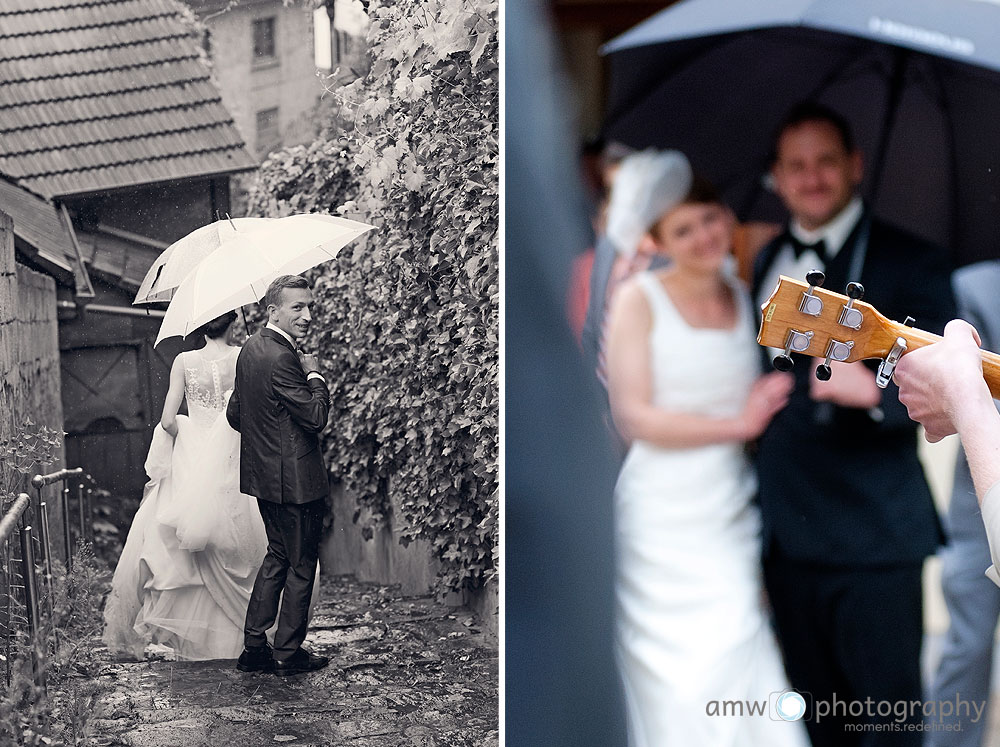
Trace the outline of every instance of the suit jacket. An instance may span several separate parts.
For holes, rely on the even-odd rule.
[[[265,328],[247,340],[237,360],[235,386],[227,408],[227,418],[234,429],[241,433],[240,489],[243,493],[274,503],[303,504],[324,497],[329,491],[327,472],[319,446],[319,434],[326,425],[329,411],[329,394],[325,382],[318,377],[307,378],[292,344],[277,332]]]
[[[787,407],[777,415],[759,441],[756,455],[763,526],[764,552],[775,551],[788,558],[830,566],[857,567],[917,563],[933,552],[943,538],[939,521],[917,453],[917,428],[899,402],[894,383],[883,391],[879,413],[818,403],[809,398],[810,359],[796,355],[796,384]],[[892,320],[913,316],[917,327],[939,334],[956,312],[945,251],[878,219],[872,219],[866,257],[860,278],[846,278],[851,263],[853,236],[827,267],[825,287],[842,292],[849,280],[858,280],[865,286],[865,299]],[[760,284],[785,239],[784,235],[764,246],[754,265],[753,297],[759,298]]]

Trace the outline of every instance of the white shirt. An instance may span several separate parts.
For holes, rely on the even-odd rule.
[[[862,215],[864,207],[861,197],[855,196],[836,216],[823,226],[813,231],[805,229],[796,218],[789,223],[789,233],[804,244],[812,244],[824,240],[826,257],[833,259],[839,253]],[[808,271],[825,269],[825,262],[815,251],[808,249],[802,252],[801,256],[796,257],[791,243],[787,242],[777,252],[769,270],[762,280],[757,301],[760,309],[776,287],[780,274],[803,281]],[[869,416],[877,422],[881,422],[884,416],[881,408],[875,407],[868,410]],[[784,351],[779,349],[769,348],[771,359]]]
[[[298,350],[296,342],[288,333],[269,322],[265,325],[266,328],[276,332],[288,340],[296,351]],[[325,380],[320,373],[314,371],[307,374],[307,380],[314,377],[325,381]]]
[[[823,226],[813,231],[803,228],[796,219],[789,224],[789,232],[805,244],[811,244],[823,239],[825,243],[827,256],[833,259],[839,252],[863,213],[863,200],[856,195],[840,213]],[[806,250],[797,259],[790,243],[786,243],[776,254],[769,270],[762,280],[758,302],[758,307],[764,303],[777,285],[779,276],[785,275],[802,281],[808,272],[815,269],[825,270],[824,261],[812,250]]]
[[[997,550],[1000,545],[1000,483],[995,483],[987,492],[983,498],[981,505],[981,513],[985,528],[991,556],[993,563],[986,571],[986,576],[1000,587],[1000,574],[997,569],[998,562],[998,555]]]

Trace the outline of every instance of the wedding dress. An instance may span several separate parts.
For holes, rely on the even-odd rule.
[[[798,747],[807,743],[803,724],[783,721],[773,710],[773,694],[789,688],[774,636],[762,608],[759,511],[752,501],[757,484],[740,442],[686,448],[664,448],[638,440],[631,445],[615,488],[618,652],[624,682],[631,747]],[[684,320],[654,272],[636,276],[651,309],[653,324],[649,338],[655,405],[667,411],[726,417],[740,413],[759,370],[759,352],[755,343],[754,318],[746,291],[733,279],[730,284],[739,302],[738,324],[732,329],[693,328]],[[733,714],[739,701],[745,715],[725,715]]]
[[[178,415],[176,440],[157,425],[145,464],[149,480],[113,577],[111,593],[105,609],[104,641],[112,652],[141,658],[148,643],[169,647],[179,659],[236,658],[242,650],[245,616],[254,580],[265,553],[267,541],[256,499],[239,492],[239,434],[230,427],[224,413],[233,387],[238,347],[212,361],[200,351],[183,352],[184,390],[189,416]]]

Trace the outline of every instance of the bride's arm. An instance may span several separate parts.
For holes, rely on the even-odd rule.
[[[184,370],[181,353],[176,356],[171,368],[169,385],[160,420],[161,426],[174,438],[177,434],[177,424],[176,419],[184,393]]]
[[[771,375],[758,380],[743,411],[735,417],[715,417],[690,413],[669,412],[653,404],[654,389],[649,338],[653,323],[651,309],[638,283],[628,281],[618,292],[612,306],[606,344],[606,352],[609,398],[614,422],[626,441],[641,440],[666,448],[686,448],[726,442],[751,440],[759,435],[776,412],[784,406],[790,386],[788,378]],[[677,349],[677,356],[686,355],[685,350]]]

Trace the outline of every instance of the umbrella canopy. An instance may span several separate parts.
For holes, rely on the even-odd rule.
[[[1000,121],[1000,46],[995,41],[1000,22],[1000,4],[987,0],[775,0],[738,4],[723,0],[686,0],[668,8],[608,44],[603,51],[611,56],[612,84],[604,135],[640,148],[649,146],[678,148],[687,154],[696,171],[715,181],[742,219],[782,220],[784,211],[765,180],[776,128],[789,108],[799,100],[814,99],[842,113],[850,121],[867,163],[862,191],[880,215],[948,248],[959,263],[1000,256],[1000,139],[993,136],[994,123]]]
[[[169,301],[178,285],[201,261],[227,241],[233,239],[237,233],[251,231],[264,227],[276,219],[244,217],[217,221],[201,227],[172,244],[154,261],[143,280],[132,304]]]
[[[261,299],[272,281],[280,275],[297,274],[334,258],[341,248],[374,227],[366,224],[334,216],[315,214],[301,214],[273,220],[267,225],[251,232],[241,233],[225,243],[199,263],[177,287],[163,320],[155,344],[169,337],[187,335],[205,323],[226,312]]]

